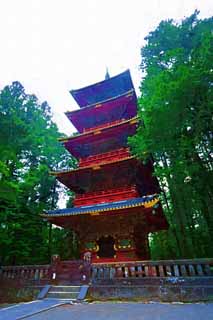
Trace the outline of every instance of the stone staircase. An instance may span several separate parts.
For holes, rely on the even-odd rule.
[[[65,286],[59,285],[61,286],[51,286],[51,287],[47,294],[45,298],[50,298],[68,300],[77,300],[80,292],[81,286]]]

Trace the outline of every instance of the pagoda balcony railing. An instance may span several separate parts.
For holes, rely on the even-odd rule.
[[[86,133],[101,129],[107,128],[113,126],[117,125],[117,124],[121,123],[125,120],[127,119],[120,119],[118,120],[117,120],[110,122],[105,123],[98,126],[93,127],[89,128],[85,128],[83,132]]]
[[[74,199],[74,204],[76,207],[81,206],[93,204],[111,202],[130,199],[133,198],[138,197],[139,195],[135,185],[131,186],[130,186],[119,188],[114,188],[109,190],[105,190],[97,192],[90,192],[83,194],[77,194],[75,200]]]
[[[113,161],[120,160],[124,158],[127,158],[131,156],[129,149],[130,148],[122,148],[111,151],[87,157],[79,160],[79,167],[83,167],[100,164],[100,163]]]
[[[135,279],[136,282],[141,279],[150,278],[172,278],[175,282],[177,277],[194,277],[213,276],[213,259],[196,259],[188,260],[170,260],[148,261],[123,262],[107,263],[96,263],[92,264],[92,278],[93,282],[100,281],[104,282],[106,280],[114,279],[115,281],[120,279]]]

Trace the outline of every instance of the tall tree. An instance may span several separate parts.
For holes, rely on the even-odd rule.
[[[43,221],[39,215],[43,210],[54,209],[57,205],[59,194],[61,187],[49,173],[50,170],[57,170],[61,168],[76,166],[76,162],[56,140],[61,136],[56,126],[52,121],[50,108],[46,102],[40,103],[37,98],[33,95],[26,94],[23,86],[18,82],[13,82],[11,86],[6,86],[0,93],[0,155],[1,153],[0,165],[0,253],[2,262],[6,264],[17,264],[26,263],[30,264],[48,262],[48,256],[49,252],[48,243],[48,229],[47,222]]]
[[[170,231],[152,235],[152,248],[154,257],[172,257],[192,257],[213,256],[212,245],[213,238],[212,191],[212,152],[211,145],[212,141],[213,71],[213,18],[201,20],[198,17],[199,12],[195,11],[192,15],[178,24],[171,20],[161,22],[157,28],[146,37],[147,43],[141,50],[142,61],[141,68],[143,75],[141,86],[141,96],[139,100],[139,116],[144,122],[145,127],[139,127],[137,135],[130,139],[130,144],[138,157],[144,157],[149,154],[154,155],[155,165],[155,173],[159,179],[163,196],[162,201],[170,226]]]

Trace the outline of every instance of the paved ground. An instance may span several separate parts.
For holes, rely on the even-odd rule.
[[[26,316],[34,314],[35,312],[39,312],[61,304],[62,303],[64,303],[60,300],[54,299],[46,299],[44,300],[38,300],[26,303],[22,303],[18,304],[8,307],[0,309],[0,320],[16,320],[21,319]]]
[[[202,303],[198,304],[168,304],[152,303],[148,304],[140,303],[96,303],[92,304],[64,305],[27,318],[25,319],[30,320],[93,320],[162,320],[213,320],[213,303],[206,304]]]

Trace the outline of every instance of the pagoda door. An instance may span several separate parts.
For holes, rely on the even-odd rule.
[[[115,242],[114,238],[110,236],[106,236],[108,237],[101,237],[97,242],[99,247],[98,256],[101,258],[113,258],[115,254],[114,246]]]

